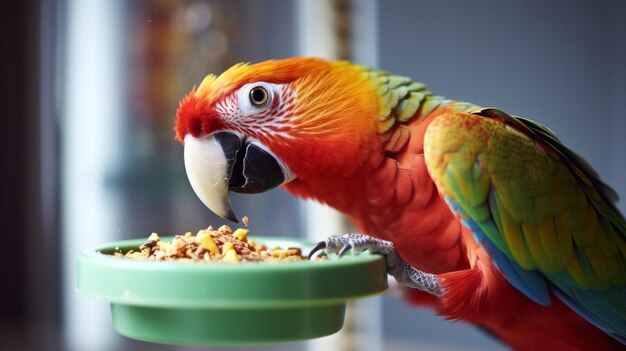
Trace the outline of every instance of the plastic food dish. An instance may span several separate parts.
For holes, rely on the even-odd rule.
[[[111,255],[117,247],[124,251],[136,248],[146,240],[129,240],[111,243],[79,253],[77,265],[77,291],[110,301],[114,329],[124,336],[145,341],[185,345],[248,345],[303,340],[333,334],[342,328],[347,301],[384,292],[387,288],[386,266],[382,256],[365,253],[356,256],[349,255],[339,258],[331,254],[327,260],[286,262],[252,263],[158,262],[118,258]],[[254,237],[255,241],[265,243],[267,247],[300,247],[305,254],[313,247],[310,243],[296,239]]]

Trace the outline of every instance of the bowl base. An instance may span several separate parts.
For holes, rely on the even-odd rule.
[[[246,345],[304,340],[329,335],[339,331],[343,325],[346,304],[323,306],[270,309],[191,309],[146,307],[121,304],[111,304],[112,318],[114,327],[117,332],[127,337],[144,341],[182,345]]]

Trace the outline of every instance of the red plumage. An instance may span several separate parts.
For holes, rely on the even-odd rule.
[[[426,272],[437,273],[444,284],[446,293],[440,300],[418,290],[407,290],[407,299],[418,305],[430,306],[447,319],[470,322],[486,328],[513,348],[521,350],[583,350],[592,349],[605,350],[622,349],[622,345],[588,322],[553,296],[551,306],[545,307],[535,303],[509,284],[472,236],[470,232],[451,211],[439,193],[427,170],[423,153],[424,134],[428,125],[438,114],[434,114],[427,119],[417,119],[406,125],[411,132],[408,141],[393,158],[385,156],[384,138],[379,139],[379,154],[372,155],[358,172],[367,176],[351,177],[349,182],[338,177],[319,179],[320,185],[303,187],[298,181],[286,185],[286,189],[301,196],[312,197],[327,203],[345,213],[363,233],[393,242],[401,257],[412,266]]]

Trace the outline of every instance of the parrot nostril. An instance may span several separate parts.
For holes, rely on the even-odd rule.
[[[192,136],[197,137],[201,134],[202,128],[202,124],[199,120],[197,123],[194,123],[192,124],[189,132],[190,132]]]

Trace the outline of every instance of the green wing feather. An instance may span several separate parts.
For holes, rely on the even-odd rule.
[[[440,191],[475,230],[475,234],[484,235],[493,251],[502,252],[505,261],[493,259],[503,266],[513,264],[524,272],[537,273],[546,278],[564,301],[586,318],[615,337],[623,341],[626,334],[626,222],[614,204],[617,199],[616,193],[600,180],[599,176],[585,160],[561,144],[557,137],[547,128],[533,121],[511,116],[497,109],[475,109],[474,114],[451,111],[444,113],[429,125],[425,139],[425,155],[428,168]]]

